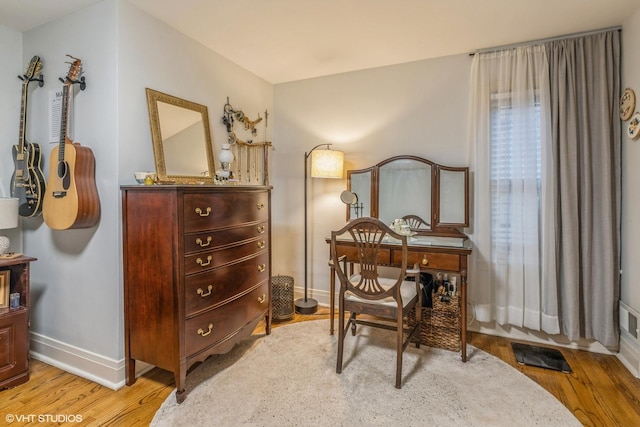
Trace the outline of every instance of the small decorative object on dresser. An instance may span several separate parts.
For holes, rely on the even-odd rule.
[[[266,319],[266,333],[270,334],[272,314],[271,301],[270,186],[222,186],[204,184],[200,185],[136,185],[122,186],[124,303],[126,383],[131,386],[135,381],[135,361],[140,360],[174,373],[178,404],[186,398],[185,379],[189,368],[214,354],[226,353],[239,341],[250,336],[260,320]]]
[[[30,263],[37,259],[24,256],[19,256],[11,259],[0,259],[0,285],[3,302],[5,292],[17,299],[17,305],[14,301],[13,307],[3,306],[0,310],[0,390],[23,384],[29,380],[29,337],[30,293]]]

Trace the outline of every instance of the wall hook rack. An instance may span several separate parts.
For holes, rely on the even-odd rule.
[[[85,78],[83,75],[79,80],[74,80],[70,79],[67,77],[63,78],[59,78],[59,80],[63,83],[79,84],[80,90],[84,91],[86,87],[86,83]]]
[[[43,74],[40,74],[38,78],[34,77],[28,78],[28,76],[26,75],[19,75],[18,78],[23,81],[27,81],[31,82],[35,81],[39,82],[39,87],[43,87],[44,85],[44,79]]]

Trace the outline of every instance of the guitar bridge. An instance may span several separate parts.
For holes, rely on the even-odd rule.
[[[53,197],[56,198],[61,198],[66,196],[67,192],[65,191],[57,191],[53,192]]]

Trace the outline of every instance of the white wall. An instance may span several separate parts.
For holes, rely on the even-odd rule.
[[[113,381],[117,378],[108,374],[116,369],[122,356],[121,307],[118,289],[120,281],[119,267],[120,261],[118,235],[119,214],[118,210],[119,192],[114,178],[117,174],[117,64],[116,1],[103,2],[24,33],[23,62],[38,54],[43,61],[44,87],[33,90],[29,103],[28,133],[42,146],[44,176],[49,177],[50,152],[59,142],[49,143],[49,119],[48,104],[50,92],[61,89],[59,78],[67,76],[69,69],[67,54],[81,59],[87,88],[82,92],[76,84],[72,95],[73,108],[68,129],[71,138],[92,150],[96,164],[95,178],[101,206],[101,216],[97,226],[85,229],[55,231],[47,227],[41,216],[23,221],[24,252],[37,258],[31,269],[31,308],[32,353],[46,361],[66,364],[81,372],[93,363],[106,371],[93,373]]]
[[[626,137],[626,127],[628,122],[623,122],[622,143],[622,225],[621,230],[622,252],[621,266],[622,270],[621,283],[621,301],[636,311],[640,313],[640,264],[638,260],[640,256],[640,198],[637,194],[640,177],[640,170],[637,166],[640,161],[640,140],[634,141]],[[633,89],[636,95],[636,111],[640,111],[640,56],[637,47],[640,42],[640,9],[623,23],[622,40],[622,89],[629,87]],[[624,333],[621,338],[621,353],[623,360],[637,376],[640,369],[640,348],[638,340],[627,341]]]
[[[468,166],[469,162],[466,128],[471,58],[466,54],[275,85],[275,124],[274,135],[277,147],[273,157],[273,218],[274,238],[273,273],[293,276],[298,293],[304,286],[304,154],[314,146],[323,143],[333,143],[332,148],[345,151],[345,170],[368,167],[388,157],[405,154],[421,156],[442,164],[454,166]],[[309,179],[308,208],[309,267],[311,296],[328,305],[329,276],[327,264],[329,251],[325,239],[330,231],[344,225],[346,209],[339,196],[346,187],[346,172],[343,180]]]
[[[345,151],[345,169],[357,169],[370,166],[390,156],[402,154],[419,155],[447,165],[470,165],[470,151],[467,141],[468,96],[471,59],[467,54],[275,85],[275,114],[277,121],[273,136],[279,149],[275,152],[272,177],[274,185],[274,273],[294,276],[297,296],[301,296],[304,283],[304,253],[303,184],[304,152],[321,143],[333,143],[333,148]],[[309,278],[310,295],[322,304],[328,304],[329,272],[327,267],[328,249],[325,239],[332,230],[344,225],[345,208],[339,199],[340,192],[346,188],[346,177],[340,181],[309,179]],[[640,235],[640,198],[633,197],[633,188],[640,179],[632,164],[640,157],[640,142],[624,141],[623,232],[623,264],[622,299],[640,309],[640,289],[632,278],[640,275],[640,266],[636,261],[640,246],[634,237]],[[516,328],[502,328],[497,325],[474,322],[469,329],[485,333],[587,349],[607,353],[607,349],[595,342],[570,343],[561,337],[554,337]],[[626,86],[636,86],[640,104],[640,59],[633,48],[640,42],[640,13],[636,13],[625,25],[623,33]]]
[[[273,107],[273,86],[265,81],[157,20],[129,3],[121,0],[118,26],[119,32],[118,62],[119,66],[118,110],[119,132],[118,139],[120,143],[118,179],[121,184],[133,184],[133,171],[155,170],[145,92],[146,87],[207,106],[212,134],[214,157],[216,159],[222,144],[227,142],[226,128],[221,120],[227,97],[235,108],[242,109],[249,118],[255,119],[259,113],[263,118],[265,109],[271,114]],[[247,140],[241,125],[234,128],[240,138]],[[272,119],[268,120],[266,139],[271,140]],[[260,127],[259,138],[265,138],[264,127]]]
[[[57,78],[66,76],[69,68],[65,55],[69,53],[82,59],[87,86],[85,91],[75,90],[75,106],[69,130],[73,139],[92,149],[96,160],[96,181],[101,203],[101,218],[96,226],[88,229],[55,231],[48,228],[41,217],[23,220],[24,252],[39,259],[32,266],[31,350],[34,357],[112,388],[124,385],[124,349],[120,195],[120,184],[134,184],[133,171],[155,170],[144,87],[149,87],[208,106],[215,152],[226,139],[226,129],[220,121],[227,95],[235,107],[240,108],[251,118],[273,109],[273,87],[266,82],[151,17],[123,0],[106,0],[91,7],[22,34],[7,31],[6,38],[25,41],[8,52],[0,51],[1,58],[13,64],[6,73],[18,82],[17,76],[33,55],[41,55],[44,64],[45,86],[32,91],[29,101],[28,135],[43,146],[45,175],[48,175],[49,153],[56,144],[48,144],[48,97],[50,91],[62,87]],[[12,128],[17,130],[20,86],[13,82],[5,93],[17,93],[13,100],[0,106],[10,112]],[[10,175],[2,181],[7,190]],[[10,153],[10,144],[6,143],[5,152]]]
[[[18,144],[20,116],[22,83],[17,76],[25,73],[28,61],[22,64],[22,34],[0,25],[0,94],[4,94],[0,99],[0,154],[0,192],[0,197],[10,197],[10,184],[12,175],[14,171],[14,164],[12,158],[12,145]],[[10,251],[18,252],[22,251],[21,231],[20,227],[12,230],[0,230],[1,235],[9,237],[11,241]]]

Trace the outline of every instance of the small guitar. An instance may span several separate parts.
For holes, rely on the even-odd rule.
[[[64,81],[59,144],[51,152],[47,187],[44,198],[43,213],[44,222],[51,228],[58,230],[77,228],[86,228],[95,225],[100,215],[100,204],[95,181],[95,159],[91,149],[71,140],[67,135],[69,104],[69,99],[73,83],[80,83],[75,80],[81,69],[81,60],[68,55],[72,60],[68,74]]]
[[[33,217],[42,214],[42,197],[45,190],[45,179],[41,167],[41,149],[39,144],[27,142],[25,136],[27,109],[27,100],[29,83],[36,80],[43,82],[42,78],[37,78],[42,67],[42,62],[38,56],[33,56],[25,74],[19,77],[23,80],[19,137],[18,144],[12,147],[12,151],[14,163],[14,170],[11,180],[10,192],[12,197],[19,198],[19,215],[25,217]]]

